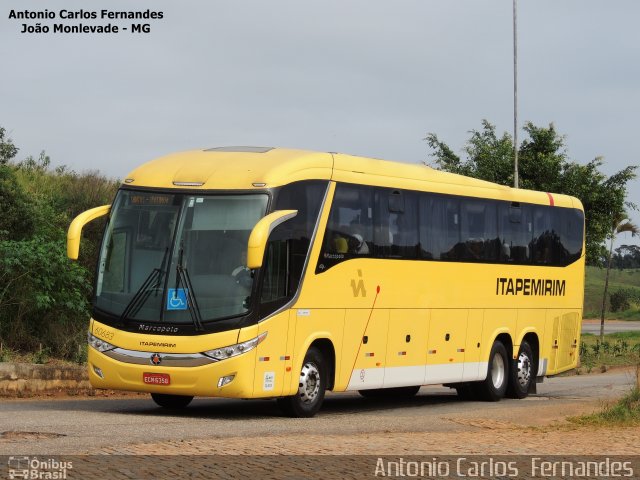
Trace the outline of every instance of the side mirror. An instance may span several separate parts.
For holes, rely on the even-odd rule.
[[[247,258],[247,267],[250,269],[256,269],[262,266],[264,254],[268,238],[275,227],[288,220],[296,216],[298,212],[297,210],[278,210],[262,218],[254,227],[251,233],[248,241]]]
[[[79,254],[79,250],[82,228],[88,223],[109,213],[112,205],[104,205],[86,211],[80,214],[71,222],[67,235],[67,256],[72,260],[77,260]]]

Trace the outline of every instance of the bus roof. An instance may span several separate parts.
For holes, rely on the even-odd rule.
[[[220,147],[204,150],[195,150],[171,154],[145,163],[130,173],[124,181],[125,185],[174,189],[193,188],[199,190],[245,190],[274,187],[302,180],[318,179],[433,192],[568,207],[583,209],[579,200],[565,195],[511,188],[490,182],[436,170],[421,164],[413,164],[353,156],[344,154],[266,147]]]

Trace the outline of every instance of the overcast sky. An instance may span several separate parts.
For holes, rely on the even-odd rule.
[[[120,179],[140,163],[174,151],[225,145],[263,145],[334,151],[409,162],[429,160],[425,134],[432,131],[459,153],[471,129],[479,128],[484,117],[503,131],[512,132],[513,112],[512,2],[508,0],[197,0],[75,1],[0,0],[0,59],[0,122],[20,149],[19,159],[46,150],[55,165],[65,164],[78,171],[95,169]],[[636,0],[519,0],[519,118],[542,126],[554,121],[558,131],[565,135],[569,158],[584,163],[597,156],[605,156],[604,171],[609,175],[629,164],[640,164],[639,120],[640,106],[640,3]],[[22,21],[8,19],[10,9],[18,9],[153,10],[165,12],[162,20],[151,21],[151,33],[106,35],[72,34],[20,34]],[[631,183],[630,199],[640,205],[640,183]],[[84,20],[87,25],[105,24],[109,21]],[[130,21],[112,21],[114,25],[129,26]],[[633,213],[633,219],[640,222],[640,212]],[[49,26],[60,20],[41,21]],[[81,23],[66,19],[66,25]]]

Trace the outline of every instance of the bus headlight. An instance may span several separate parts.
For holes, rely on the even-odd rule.
[[[219,360],[223,360],[245,353],[257,347],[267,336],[267,332],[265,332],[252,339],[242,343],[214,349],[207,351],[201,353],[207,356]]]
[[[88,344],[99,352],[103,352],[115,349],[115,346],[103,340],[96,337],[89,332],[88,332],[87,336]]]

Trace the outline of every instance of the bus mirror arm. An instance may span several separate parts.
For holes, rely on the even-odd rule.
[[[78,215],[70,224],[67,235],[67,256],[72,260],[77,260],[79,255],[79,250],[82,228],[88,223],[109,213],[112,205],[104,205],[86,211]]]
[[[273,229],[282,223],[296,216],[298,212],[297,210],[278,210],[262,218],[253,228],[248,241],[247,256],[247,267],[250,269],[256,269],[262,267],[264,254],[266,247],[268,238]]]

